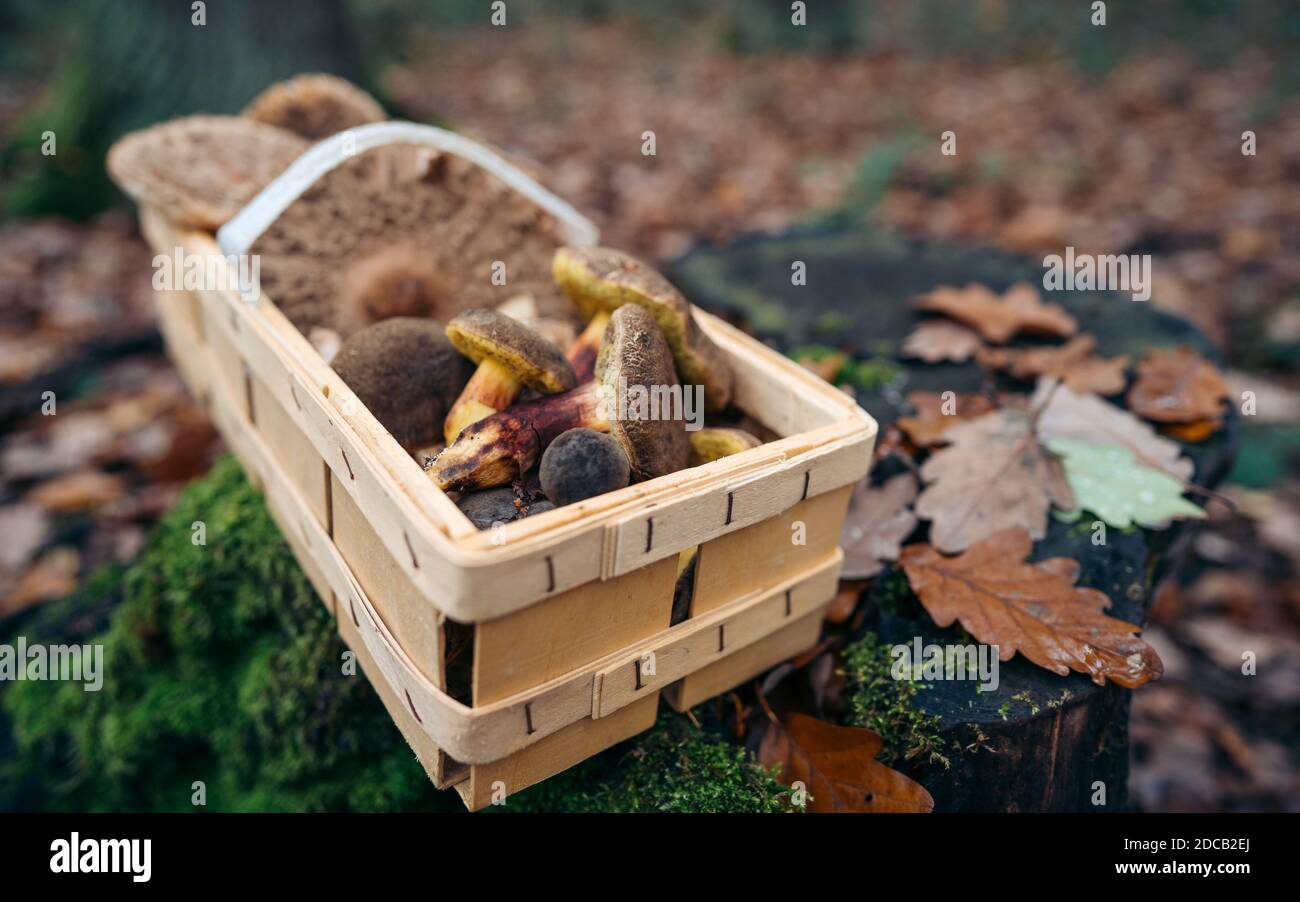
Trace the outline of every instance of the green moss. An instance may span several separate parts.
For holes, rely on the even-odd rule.
[[[80,683],[26,682],[0,684],[0,809],[192,811],[193,783],[203,781],[208,811],[347,811],[464,810],[454,791],[435,791],[363,674],[343,675],[343,644],[263,505],[233,460],[225,459],[207,477],[191,485],[156,529],[138,560],[127,567],[97,572],[73,597],[46,606],[17,628],[31,642],[92,642],[104,644],[104,682],[100,692],[84,692]],[[787,790],[737,746],[695,727],[684,716],[664,715],[654,729],[510,799],[505,811],[700,811],[756,812],[784,810]],[[191,542],[197,520],[206,525],[206,545]]]
[[[507,799],[498,811],[741,813],[775,813],[789,810],[788,789],[777,782],[774,773],[754,762],[742,748],[695,726],[683,715],[664,713],[651,731],[602,754],[558,776]]]
[[[104,644],[104,684],[98,693],[73,683],[25,682],[11,684],[0,700],[11,724],[13,752],[0,766],[0,806],[68,810],[192,810],[193,782],[205,783],[208,810],[402,810],[455,807],[459,802],[434,790],[362,674],[342,674],[343,644],[255,492],[229,458],[189,488],[157,528],[138,561],[125,570],[106,571],[27,629],[27,641],[62,641],[68,619],[107,596],[120,597],[102,634],[86,640]],[[206,545],[192,543],[194,522],[206,524]]]
[[[847,646],[844,653],[844,666],[848,682],[847,695],[849,701],[846,719],[850,725],[870,728],[882,736],[884,747],[878,759],[892,766],[904,760],[921,760],[948,766],[948,760],[941,752],[942,740],[939,734],[939,716],[927,714],[914,704],[914,697],[927,686],[913,680],[895,680],[891,672],[893,663],[888,646],[881,644],[875,634],[869,632],[861,639]]]

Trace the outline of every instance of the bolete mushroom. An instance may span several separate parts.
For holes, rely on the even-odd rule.
[[[494,523],[507,523],[519,518],[523,515],[514,492],[509,486],[465,493],[457,502],[457,506],[478,529],[483,530],[491,528]]]
[[[447,339],[440,324],[430,320],[411,318],[394,318],[373,325],[356,333],[344,341],[332,363],[333,369],[386,429],[408,451],[440,441],[445,413],[470,376],[471,365]]]
[[[625,487],[630,481],[630,464],[619,442],[609,434],[586,428],[575,428],[564,432],[551,443],[542,455],[539,472],[542,491],[555,505],[563,506]]]
[[[128,134],[114,144],[107,155],[107,168],[115,183],[140,206],[153,208],[177,224],[216,231],[310,146],[307,141],[286,130],[240,117],[199,115],[182,118]]]
[[[690,452],[689,465],[693,467],[701,465],[756,447],[761,443],[759,439],[745,430],[734,428],[715,428],[700,429],[689,433]]]
[[[444,436],[450,445],[465,427],[510,405],[525,385],[545,394],[554,394],[575,388],[576,380],[572,367],[556,347],[517,320],[493,310],[479,308],[461,312],[446,325],[446,336],[459,351],[476,364],[477,368],[448,413],[444,425]]]
[[[651,315],[640,307],[631,305],[618,309],[611,318],[597,359],[595,380],[570,391],[513,406],[470,425],[427,468],[430,478],[443,490],[462,490],[506,484],[528,470],[554,439],[567,430],[580,427],[609,432],[620,444],[628,460],[633,482],[649,479],[686,467],[689,446],[680,410],[664,412],[624,406],[635,390],[640,398],[669,395],[677,384],[670,348]]]
[[[589,321],[588,326],[571,347],[568,356],[581,376],[586,370],[587,363],[604,332],[604,319],[625,304],[637,304],[651,313],[671,348],[677,371],[684,384],[703,385],[707,409],[720,410],[730,401],[733,381],[731,370],[720,349],[699,328],[684,297],[670,282],[654,269],[633,257],[613,248],[589,246],[565,246],[557,249],[552,260],[552,277]]]
[[[251,119],[288,130],[312,142],[360,125],[384,121],[387,117],[377,101],[367,93],[346,80],[327,74],[302,74],[273,85],[258,94],[241,114]]]
[[[547,212],[493,174],[456,155],[413,145],[393,144],[359,153],[320,177],[253,242],[249,252],[261,258],[261,287],[304,335],[317,325],[332,328],[345,337],[372,323],[393,316],[417,316],[446,322],[462,310],[494,306],[507,298],[503,288],[492,276],[503,266],[509,280],[509,292],[533,294],[541,315],[574,318],[572,306],[549,277],[550,258],[560,239],[558,223]]]

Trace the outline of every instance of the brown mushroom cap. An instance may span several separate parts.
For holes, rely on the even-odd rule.
[[[476,364],[490,358],[496,361],[520,383],[536,390],[551,394],[567,391],[575,386],[576,378],[572,367],[559,350],[531,329],[509,316],[487,309],[478,308],[460,313],[447,324],[446,336],[458,350]]]
[[[107,168],[115,183],[139,205],[153,208],[178,224],[216,231],[310,146],[307,141],[289,131],[240,117],[202,115],[182,118],[129,134],[115,143],[108,153]]]
[[[639,305],[651,313],[671,348],[677,370],[685,383],[703,385],[707,406],[712,410],[722,409],[731,400],[732,372],[722,352],[699,328],[684,297],[670,282],[654,269],[634,257],[611,248],[586,246],[557,248],[552,263],[552,274],[555,281],[589,320],[600,312],[611,312],[627,304]]]
[[[671,349],[652,315],[642,307],[628,304],[615,310],[607,328],[596,364],[596,379],[604,385],[607,405],[617,406],[620,391],[639,385],[649,390],[678,385]],[[606,412],[610,434],[621,444],[631,466],[633,481],[643,481],[685,468],[688,462],[689,442],[680,410],[658,412],[671,415],[663,418],[635,418],[630,415],[636,411],[613,410]]]
[[[361,330],[344,341],[332,363],[334,370],[397,441],[408,450],[441,441],[445,413],[471,375],[472,367],[447,339],[440,324],[431,320],[411,318],[393,318]]]
[[[542,315],[575,318],[572,306],[550,279],[550,260],[561,236],[555,219],[492,174],[459,157],[427,148],[401,144],[378,147],[358,154],[322,176],[283,212],[249,249],[261,259],[261,284],[266,294],[302,332],[321,325],[347,335],[388,315],[419,315],[446,322],[459,312],[473,307],[492,307],[516,293],[532,293]],[[495,285],[489,277],[497,260],[505,264],[510,287]],[[403,286],[398,303],[385,286]]]
[[[271,86],[255,97],[241,114],[245,117],[290,131],[313,142],[353,127],[386,120],[387,116],[376,100],[367,93],[346,80],[327,74],[304,74]]]

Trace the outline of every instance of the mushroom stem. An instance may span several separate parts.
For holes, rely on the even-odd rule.
[[[537,399],[505,409],[470,424],[428,467],[427,473],[440,489],[462,491],[508,484],[529,469],[553,440],[568,429],[584,427],[599,431],[608,431],[609,425],[605,418],[602,385],[592,380],[568,392]]]
[[[480,363],[449,412],[444,423],[444,436],[448,444],[452,443],[467,426],[509,406],[519,396],[522,386],[509,371],[494,359],[485,357]]]
[[[610,313],[603,311],[596,313],[582,333],[575,339],[568,349],[565,356],[573,367],[579,384],[589,381],[594,377],[595,363],[604,333],[610,319]]]

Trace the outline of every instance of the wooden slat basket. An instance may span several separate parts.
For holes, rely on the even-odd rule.
[[[661,692],[680,711],[723,692],[817,642],[823,610],[835,594],[842,557],[837,545],[851,487],[868,469],[876,425],[848,396],[717,318],[695,308],[700,325],[727,356],[735,373],[735,404],[780,437],[749,451],[481,532],[441,493],[271,301],[247,302],[234,291],[160,291],[158,318],[170,355],[265,499],[283,534],[412,748],[437,787],[455,786],[471,810],[499,801],[653,725]],[[142,229],[157,254],[222,254],[213,235],[174,227],[163,210],[143,209]],[[697,571],[687,620],[670,626],[679,552],[698,545]],[[595,241],[595,228],[557,201],[551,209],[574,244]],[[497,157],[490,167],[513,188],[527,181],[529,198],[546,207],[551,196]],[[469,656],[468,680],[453,698],[446,652],[453,645]],[[441,147],[481,165],[487,151],[458,137]]]

